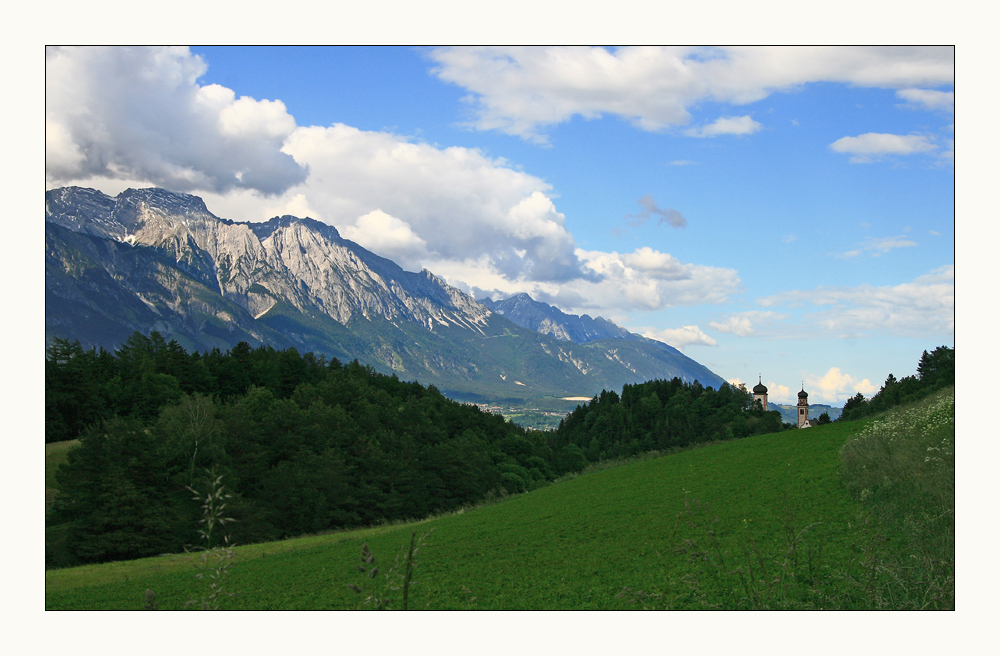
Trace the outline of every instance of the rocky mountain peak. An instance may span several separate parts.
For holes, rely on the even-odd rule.
[[[76,232],[98,236],[109,236],[115,233],[124,236],[124,227],[112,221],[112,213],[115,207],[115,199],[106,195],[95,189],[76,187],[68,187],[46,191],[46,221],[58,224]]]
[[[208,209],[203,200],[198,196],[170,191],[158,188],[144,188],[140,189],[128,188],[116,197],[116,206],[126,213],[132,206],[141,206],[167,217],[174,216],[196,216],[207,215],[216,218]]]
[[[308,217],[301,218],[290,215],[274,217],[265,222],[248,224],[252,231],[262,240],[280,228],[289,228],[295,225],[305,226],[310,230],[319,234],[329,241],[334,242],[339,242],[343,240],[338,230],[333,226]]]

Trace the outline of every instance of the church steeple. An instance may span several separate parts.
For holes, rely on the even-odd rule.
[[[759,383],[753,387],[753,402],[761,401],[762,410],[767,411],[767,394],[768,390],[767,387],[762,384],[761,379],[759,374]]]
[[[808,394],[804,390],[804,383],[803,381],[802,389],[798,394],[797,410],[798,412],[798,428],[808,427],[808,409],[809,411]]]

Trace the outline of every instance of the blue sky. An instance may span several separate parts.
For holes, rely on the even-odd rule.
[[[912,375],[921,351],[954,342],[955,188],[954,161],[954,51],[950,48],[677,48],[651,49],[209,48],[48,50],[46,54],[46,185],[86,185],[114,194],[130,186],[159,186],[202,196],[215,215],[254,222],[285,213],[322,219],[350,238],[414,271],[424,267],[479,298],[525,291],[568,312],[605,316],[632,330],[670,343],[728,380],[755,383],[760,373],[776,402],[791,402],[803,382],[812,402],[838,405],[859,391],[871,396],[889,374]]]

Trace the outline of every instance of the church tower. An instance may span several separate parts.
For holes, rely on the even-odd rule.
[[[808,420],[808,409],[809,411],[808,395],[804,390],[804,383],[802,389],[798,394],[797,411],[798,409],[798,428],[810,427],[810,424]]]
[[[752,391],[753,393],[753,402],[760,401],[763,410],[766,411],[768,407],[767,402],[767,387],[760,382],[760,375],[758,385],[754,386]]]

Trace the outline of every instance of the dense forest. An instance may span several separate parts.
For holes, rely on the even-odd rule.
[[[482,500],[490,491],[516,493],[538,486],[567,470],[560,455],[551,451],[543,433],[530,432],[497,416],[448,399],[433,388],[379,374],[355,361],[345,365],[308,354],[240,344],[226,353],[190,354],[154,333],[147,337],[135,333],[115,354],[100,350],[84,351],[76,342],[55,341],[46,361],[46,439],[79,437],[80,443],[57,474],[59,493],[49,524],[65,526],[58,544],[46,549],[49,564],[117,560],[175,551],[195,542],[199,509],[187,487],[199,487],[209,466],[216,468],[233,496],[229,503],[233,539],[244,544],[305,533],[424,516]]]
[[[561,449],[578,448],[589,461],[628,456],[645,451],[666,449],[711,441],[737,438],[780,431],[786,427],[777,411],[764,411],[743,386],[735,387],[723,383],[717,390],[695,383],[685,383],[675,378],[669,381],[656,380],[624,387],[620,395],[612,391],[606,391],[586,405],[581,405],[566,417],[550,440],[551,447]]]
[[[915,402],[927,397],[936,390],[955,384],[955,350],[946,346],[939,346],[931,352],[924,350],[918,363],[917,374],[898,379],[890,373],[882,387],[871,399],[867,399],[860,392],[845,403],[840,420],[854,420],[886,411],[896,406]]]

